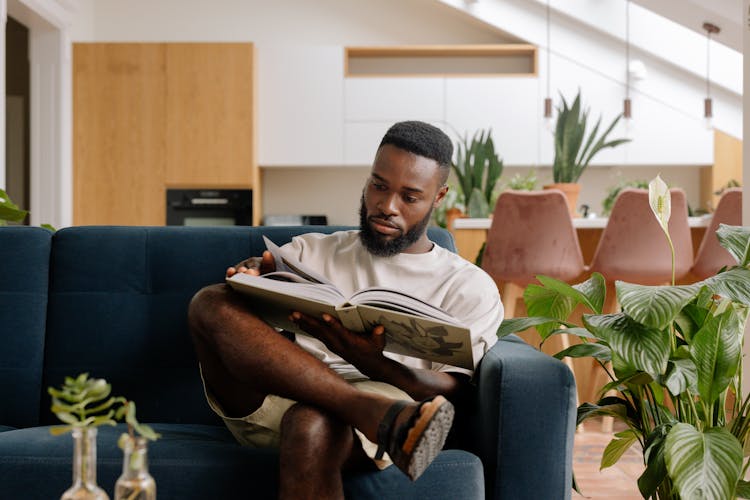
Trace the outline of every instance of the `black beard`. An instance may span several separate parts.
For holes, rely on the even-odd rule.
[[[371,254],[382,257],[390,257],[402,252],[419,240],[425,232],[431,218],[432,212],[432,207],[425,217],[414,226],[399,236],[389,241],[372,229],[367,219],[367,212],[363,195],[361,199],[360,212],[360,231],[359,236],[362,243]]]

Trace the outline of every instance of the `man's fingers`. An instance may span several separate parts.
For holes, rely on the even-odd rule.
[[[228,267],[226,271],[226,277],[230,277],[236,274],[237,270],[233,267]]]
[[[373,328],[372,333],[374,335],[380,335],[384,334],[385,330],[385,329],[382,325],[378,325]]]

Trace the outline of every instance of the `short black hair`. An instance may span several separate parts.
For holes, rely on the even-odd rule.
[[[404,121],[396,123],[388,129],[381,142],[379,147],[389,144],[413,153],[436,161],[440,168],[443,184],[448,179],[453,153],[453,145],[451,139],[440,129],[427,123],[419,121]]]

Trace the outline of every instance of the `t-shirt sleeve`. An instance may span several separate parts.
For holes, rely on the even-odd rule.
[[[504,314],[504,308],[497,287],[490,277],[480,270],[466,282],[455,291],[451,298],[450,305],[447,309],[452,315],[465,325],[469,326],[472,344],[472,350],[475,370],[485,353],[497,343],[497,331],[502,321]],[[473,377],[473,371],[451,365],[436,363],[432,363],[432,369],[436,371],[462,373]]]

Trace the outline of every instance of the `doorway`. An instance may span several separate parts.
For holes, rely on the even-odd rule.
[[[29,209],[30,203],[30,77],[29,50],[29,28],[8,15],[6,24],[5,43],[6,50],[5,59],[6,88],[5,103],[5,190],[12,201],[22,209]],[[20,223],[29,224],[28,216]]]

